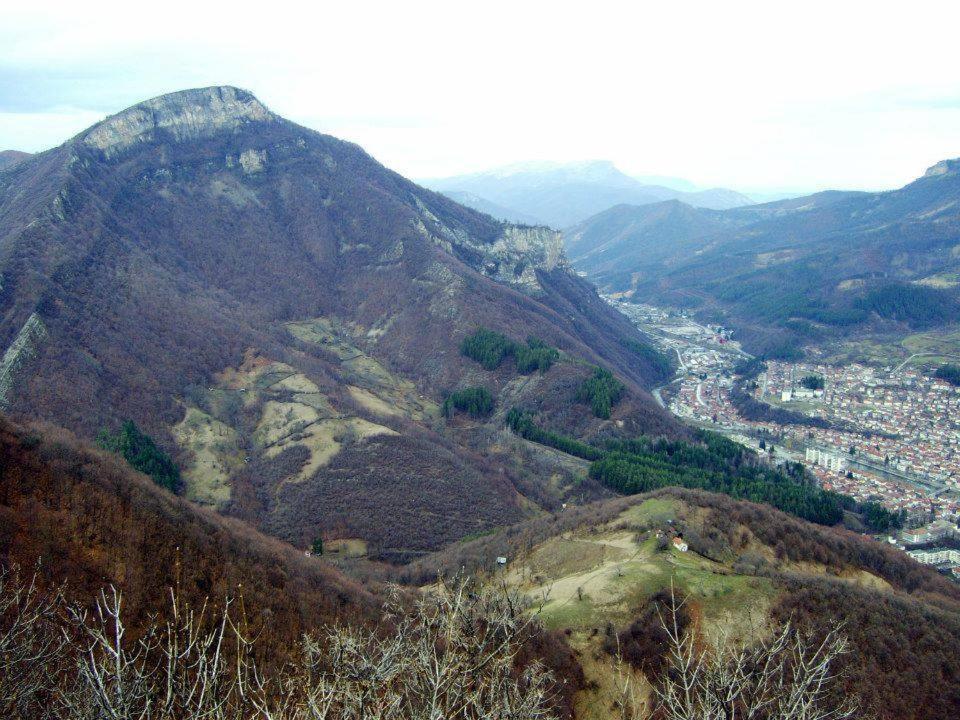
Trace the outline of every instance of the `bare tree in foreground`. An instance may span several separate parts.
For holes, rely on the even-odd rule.
[[[550,675],[536,662],[518,673],[515,657],[534,629],[530,619],[511,594],[490,590],[473,591],[469,584],[460,582],[451,585],[441,584],[436,590],[425,595],[411,612],[405,612],[396,600],[388,604],[388,617],[394,624],[387,634],[340,626],[329,627],[321,635],[304,639],[304,664],[286,681],[302,689],[303,697],[293,714],[279,715],[263,710],[265,719],[307,718],[311,720],[442,720],[446,719],[483,720],[536,720],[554,717],[549,689]]]
[[[299,659],[267,678],[259,673],[252,659],[253,639],[233,615],[229,601],[215,614],[206,605],[196,610],[183,606],[172,592],[170,614],[132,639],[124,625],[121,594],[112,588],[101,593],[90,612],[66,604],[62,591],[44,593],[15,570],[0,572],[0,710],[5,717],[75,720],[548,720],[554,716],[548,671],[535,662],[518,669],[517,656],[537,629],[528,612],[506,590],[480,589],[462,581],[440,585],[409,608],[397,593],[387,605],[384,626],[372,630],[337,624],[304,638]],[[705,651],[677,620],[682,605],[671,592],[671,606],[659,618],[668,639],[667,668],[653,683],[651,697],[643,697],[626,665],[619,661],[613,717],[623,720],[843,720],[856,716],[856,704],[837,699],[833,663],[848,647],[838,630],[815,642],[788,624],[753,646],[724,640],[717,650]]]
[[[61,698],[65,720],[164,720],[176,718],[207,720],[254,717],[251,699],[245,692],[256,672],[250,657],[251,643],[231,617],[231,601],[227,601],[218,619],[213,619],[206,604],[197,611],[183,606],[171,590],[170,619],[152,624],[138,640],[128,641],[122,613],[122,596],[113,586],[100,594],[92,612],[68,607],[68,617],[79,633],[79,656],[76,683],[66,689]]]
[[[536,662],[518,670],[516,656],[537,629],[514,595],[491,589],[474,589],[466,581],[440,585],[408,609],[398,593],[387,605],[384,627],[370,630],[338,624],[303,639],[301,657],[268,678],[259,673],[252,658],[253,641],[227,602],[219,612],[185,607],[172,592],[168,619],[156,621],[134,638],[124,623],[121,594],[112,587],[100,593],[91,611],[66,604],[61,593],[45,596],[16,573],[2,573],[0,577],[0,704],[4,717],[94,720],[546,720],[554,717],[548,672]]]
[[[661,622],[669,638],[668,667],[659,683],[655,683],[656,716],[665,720],[840,720],[859,716],[857,702],[848,698],[838,698],[834,661],[848,650],[848,643],[838,629],[831,630],[820,641],[802,633],[788,622],[770,637],[751,646],[721,638],[717,650],[707,652],[698,647],[693,633],[683,633],[677,620],[681,605],[671,591],[671,607]]]
[[[66,640],[56,627],[55,620],[63,605],[63,596],[60,588],[49,594],[38,589],[36,572],[29,579],[22,576],[19,568],[15,566],[9,569],[0,568],[0,712],[5,718],[40,716],[52,690],[57,684],[62,666],[62,656]]]

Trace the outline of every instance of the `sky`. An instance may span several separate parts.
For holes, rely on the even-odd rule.
[[[227,84],[247,88],[274,111],[305,126],[355,142],[388,166],[412,178],[442,177],[530,160],[575,161],[606,158],[630,174],[681,177],[702,187],[723,186],[751,192],[844,188],[881,189],[901,186],[941,159],[960,156],[960,75],[956,52],[960,3],[925,0],[898,2],[844,0],[793,2],[614,2],[433,1],[216,3],[170,1],[156,4],[87,1],[82,3],[5,0],[0,27],[0,149],[41,150],[57,145],[103,117],[144,99],[183,88]]]

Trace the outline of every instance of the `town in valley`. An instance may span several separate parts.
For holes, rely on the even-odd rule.
[[[904,549],[920,562],[949,571],[956,579],[960,574],[960,388],[934,376],[932,371],[905,361],[894,365],[878,366],[857,362],[838,364],[814,361],[768,360],[747,384],[738,377],[738,369],[751,360],[728,328],[699,323],[687,311],[624,302],[608,296],[607,300],[630,318],[678,366],[674,380],[654,390],[655,399],[689,424],[721,433],[748,446],[773,462],[802,462],[824,487],[863,500],[873,500],[902,515],[903,528],[882,538]],[[739,381],[754,400],[773,409],[769,417],[748,419],[731,398]]]

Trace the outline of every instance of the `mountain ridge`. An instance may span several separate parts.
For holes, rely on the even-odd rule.
[[[677,198],[694,205],[712,208],[725,208],[753,204],[745,195],[721,188],[701,190],[684,190],[646,183],[623,173],[610,161],[594,160],[575,163],[523,163],[483,172],[448,178],[424,180],[425,185],[442,192],[468,193],[478,199],[477,206],[481,210],[484,202],[508,209],[516,216],[532,217],[552,227],[565,228],[618,204],[647,204]]]
[[[829,340],[851,330],[901,332],[943,325],[960,305],[957,284],[949,280],[959,269],[955,235],[960,224],[960,161],[944,160],[901,189],[879,192],[826,191],[803,197],[720,211],[713,216],[692,207],[687,213],[698,217],[697,223],[665,223],[646,235],[639,231],[645,213],[633,210],[635,229],[619,237],[619,245],[631,259],[617,268],[600,267],[580,243],[577,266],[602,286],[615,291],[631,291],[639,301],[681,306],[700,311],[704,317],[739,329],[751,352],[796,352],[798,347]],[[591,237],[598,247],[603,243],[609,217],[595,216],[574,229],[579,237]],[[718,219],[723,222],[711,230],[707,224]]]
[[[685,431],[644,390],[660,381],[664,369],[641,352],[645,339],[569,268],[557,231],[499,223],[400,177],[351,144],[277,118],[242,90],[206,87],[142,103],[0,174],[0,340],[5,406],[15,416],[51,421],[89,438],[130,418],[180,461],[188,497],[246,517],[260,528],[304,548],[317,537],[364,540],[371,553],[398,559],[558,504],[575,489],[567,469],[559,486],[526,478],[522,448],[498,449],[499,419],[463,427],[440,418],[439,407],[448,393],[469,385],[485,385],[503,406],[542,394],[568,397],[574,408],[552,407],[560,424],[593,433],[618,421],[626,431],[681,434]],[[460,341],[479,327],[503,332],[519,343],[534,335],[570,358],[532,379],[509,367],[487,372],[459,353]],[[608,366],[625,381],[629,395],[611,421],[601,421],[573,402],[573,390],[594,364]]]

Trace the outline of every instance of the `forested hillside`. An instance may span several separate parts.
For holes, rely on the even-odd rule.
[[[815,526],[764,506],[699,491],[670,488],[643,495],[598,503],[512,526],[419,560],[401,572],[406,580],[427,582],[438,572],[483,568],[497,555],[509,558],[505,581],[542,605],[541,617],[548,627],[562,631],[583,660],[588,685],[577,697],[577,710],[592,718],[596,707],[618,699],[624,677],[617,667],[617,656],[625,658],[655,685],[678,669],[670,665],[668,640],[661,622],[669,615],[672,595],[684,600],[679,624],[683,633],[708,647],[716,643],[748,648],[761,644],[773,629],[789,623],[817,642],[838,631],[848,644],[835,663],[841,692],[861,706],[853,717],[875,717],[884,720],[942,720],[960,711],[960,588],[930,569],[919,565],[901,551],[845,531]],[[681,551],[670,540],[680,537],[687,549]]]
[[[576,265],[608,290],[631,291],[634,300],[690,308],[704,317],[736,328],[749,350],[773,356],[794,353],[803,346],[866,330],[901,333],[943,326],[960,318],[960,286],[955,282],[960,265],[956,239],[960,221],[960,162],[951,159],[934,166],[921,178],[896,191],[880,193],[829,193],[713,213],[690,207],[655,214],[652,208],[621,208],[589,218],[571,231],[570,248]]]
[[[264,530],[305,549],[319,537],[352,543],[372,556],[399,560],[562,502],[573,489],[569,471],[559,484],[526,472],[523,457],[496,447],[501,421],[480,412],[480,427],[467,425],[468,414],[444,418],[444,403],[470,387],[486,387],[493,406],[574,382],[601,364],[617,374],[629,395],[617,418],[633,430],[682,435],[682,429],[646,392],[669,372],[631,324],[570,269],[556,231],[496,221],[403,179],[353,145],[283,120],[244,90],[216,86],[166,95],[123,110],[55,148],[24,159],[0,172],[0,410],[66,427],[90,440],[102,434],[106,445],[143,464],[190,499],[242,517]],[[518,342],[510,358],[538,371],[537,380],[520,386],[506,367],[488,371],[457,351],[461,342],[482,326]],[[559,390],[557,408],[565,425],[586,429],[591,420],[564,412],[570,393]]]

